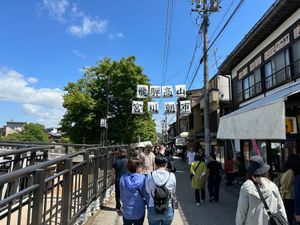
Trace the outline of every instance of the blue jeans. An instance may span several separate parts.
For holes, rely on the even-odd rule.
[[[141,218],[136,220],[126,219],[123,217],[123,225],[143,225],[144,219],[144,214]]]
[[[154,208],[155,207],[149,207],[148,210],[148,221],[149,225],[171,225],[174,216],[174,212],[173,208],[169,207],[164,214],[156,214]]]

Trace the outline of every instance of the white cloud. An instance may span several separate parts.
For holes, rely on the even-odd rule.
[[[35,88],[30,86],[31,83],[27,80],[36,81],[38,80],[32,77],[26,78],[21,74],[11,69],[4,68],[0,68],[0,101],[10,101],[19,103],[23,105],[23,109],[25,113],[29,114],[35,118],[38,122],[42,123],[47,126],[53,126],[58,124],[65,110],[62,106],[63,102],[63,91],[57,88],[53,89],[47,88]]]
[[[34,84],[38,82],[38,79],[34,77],[28,77],[27,79],[28,83]]]
[[[57,21],[63,22],[65,21],[64,16],[66,12],[68,7],[69,7],[69,3],[68,0],[43,0],[43,8],[48,11],[49,15],[54,19],[59,20]]]
[[[79,51],[78,50],[74,50],[72,51],[73,53],[74,54],[79,57],[82,58],[86,58],[87,56]]]
[[[82,19],[82,24],[80,25],[75,25],[71,26],[66,30],[70,33],[75,36],[82,37],[86,36],[93,33],[98,33],[102,34],[106,33],[108,24],[108,21],[106,20],[93,20],[86,16]]]
[[[78,4],[73,4],[72,7],[71,12],[71,16],[75,18],[78,17],[83,17],[86,15],[81,11],[80,11],[77,5]]]
[[[123,38],[124,36],[124,34],[123,33],[119,33],[115,34],[110,33],[107,37],[109,40],[114,40],[118,38]]]

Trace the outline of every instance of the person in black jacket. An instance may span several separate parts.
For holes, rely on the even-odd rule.
[[[210,161],[207,166],[208,174],[208,188],[210,200],[210,202],[214,201],[218,202],[219,200],[219,188],[221,180],[220,169],[221,171],[221,165],[220,163],[216,161],[216,157],[214,153],[213,152],[210,156]]]

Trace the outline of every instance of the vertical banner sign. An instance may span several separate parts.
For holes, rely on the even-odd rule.
[[[151,113],[155,114],[159,113],[159,106],[158,102],[148,102],[148,112]]]
[[[137,85],[137,98],[148,98],[148,86],[146,85]]]
[[[175,85],[176,95],[178,97],[184,97],[185,99],[186,95],[186,85]]]
[[[173,97],[174,93],[173,92],[173,86],[162,86],[162,97],[166,98]]]
[[[191,112],[191,101],[189,100],[185,100],[187,101],[180,101],[180,114],[181,116],[185,115],[189,115]]]
[[[165,110],[165,113],[170,114],[174,114],[176,112],[175,109],[175,102],[165,102],[164,104],[165,108],[164,106]]]
[[[150,94],[149,92],[150,97],[156,98],[160,98],[161,96],[161,86],[150,86]]]
[[[132,104],[132,114],[142,114],[143,112],[143,101],[133,101]]]

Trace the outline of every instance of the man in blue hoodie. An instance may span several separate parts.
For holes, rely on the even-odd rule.
[[[148,199],[147,194],[145,190],[145,175],[141,173],[143,169],[141,160],[137,158],[131,158],[128,162],[127,168],[129,172],[121,177],[120,182],[120,194],[121,200],[123,207],[123,225],[143,225],[145,210],[146,200]]]

